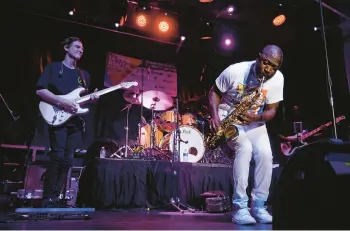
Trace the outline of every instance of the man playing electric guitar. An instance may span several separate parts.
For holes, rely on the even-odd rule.
[[[79,38],[75,37],[69,37],[62,42],[63,47],[66,52],[63,62],[52,62],[45,67],[36,85],[36,93],[42,100],[56,106],[58,108],[70,113],[74,113],[78,110],[74,102],[59,96],[64,95],[79,87],[88,88],[90,84],[90,76],[88,72],[77,67],[77,61],[83,56],[83,45]],[[81,132],[84,127],[84,120],[80,117],[73,117],[65,123],[59,126],[49,126],[49,137],[51,150],[50,157],[50,162],[46,171],[43,190],[43,207],[59,207],[58,200],[62,188],[66,181],[66,177],[71,166],[72,166],[73,152],[78,146],[81,140]],[[91,102],[97,100],[98,96],[93,93],[90,97]]]
[[[294,148],[299,146],[306,145],[307,141],[311,142],[310,137],[318,138],[324,134],[320,133],[320,132],[331,125],[332,125],[332,121],[331,121],[327,123],[322,125],[311,131],[302,130],[302,132],[300,132],[292,136],[287,136],[287,137],[280,135],[280,137],[283,141],[281,143],[281,149],[282,153],[286,156],[290,156],[293,152]],[[340,116],[336,118],[336,123],[340,122],[340,121],[345,119],[345,116]]]

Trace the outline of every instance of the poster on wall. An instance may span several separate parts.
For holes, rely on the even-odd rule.
[[[161,91],[173,97],[177,96],[177,73],[175,65],[161,63],[150,61],[146,61],[113,53],[107,53],[106,66],[106,70],[107,74],[104,83],[105,87],[113,86],[123,82],[135,81],[139,83],[139,85],[132,88],[137,93],[144,91],[154,90]]]

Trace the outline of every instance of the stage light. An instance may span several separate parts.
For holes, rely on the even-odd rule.
[[[225,43],[228,47],[231,43],[231,40],[229,39],[225,39]]]
[[[232,6],[231,6],[227,8],[227,10],[230,14],[231,13],[234,11],[234,7]]]
[[[118,27],[121,25],[119,23],[115,23],[115,27],[119,28]]]
[[[273,25],[276,26],[281,26],[286,20],[286,16],[283,14],[281,14],[277,16],[273,19]]]
[[[70,12],[69,10],[69,15],[73,16],[76,11],[74,7]]]
[[[181,36],[181,41],[183,41],[187,38],[185,36]]]
[[[143,27],[147,24],[147,20],[145,16],[146,15],[140,14],[142,15],[137,16],[136,20],[136,24],[141,27]]]
[[[199,2],[204,3],[209,3],[214,1],[212,0],[199,0]]]
[[[158,26],[160,31],[163,32],[167,32],[169,29],[169,24],[165,21],[161,21]]]

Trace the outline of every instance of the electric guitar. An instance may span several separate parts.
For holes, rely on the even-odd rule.
[[[293,152],[294,148],[300,144],[303,144],[303,140],[305,140],[320,131],[333,124],[331,123],[333,122],[329,122],[325,124],[324,124],[317,128],[307,133],[300,136],[298,140],[297,134],[286,138],[293,139],[293,141],[283,142],[281,142],[280,146],[283,154],[286,156],[290,156]],[[340,121],[345,119],[345,116],[341,116],[336,118],[336,123],[340,122]]]
[[[57,106],[43,101],[40,102],[39,105],[40,112],[46,122],[50,125],[55,126],[59,126],[63,124],[71,118],[75,116],[86,114],[89,112],[89,108],[82,108],[80,105],[90,100],[92,94],[99,96],[106,94],[121,88],[129,88],[133,86],[137,86],[139,84],[134,81],[132,82],[124,82],[119,84],[81,97],[80,94],[86,89],[80,87],[65,95],[60,95],[60,97],[70,100],[76,103],[77,111],[74,113],[72,113],[65,111]]]

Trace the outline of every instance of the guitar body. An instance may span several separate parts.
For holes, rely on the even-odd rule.
[[[293,141],[295,142],[291,141],[293,142],[281,142],[280,147],[283,154],[283,155],[288,156],[290,156],[293,152],[293,151],[296,147],[304,145],[305,144],[299,143],[301,142]]]
[[[42,101],[39,104],[39,109],[44,119],[49,125],[54,126],[58,126],[62,125],[70,119],[70,118],[88,113],[90,109],[84,108],[82,108],[80,104],[76,103],[77,111],[76,113],[72,114],[63,110],[62,109],[58,107]],[[68,94],[64,95],[60,95],[60,97],[73,101],[73,102],[80,97],[80,94],[86,90],[83,88],[77,88]]]

